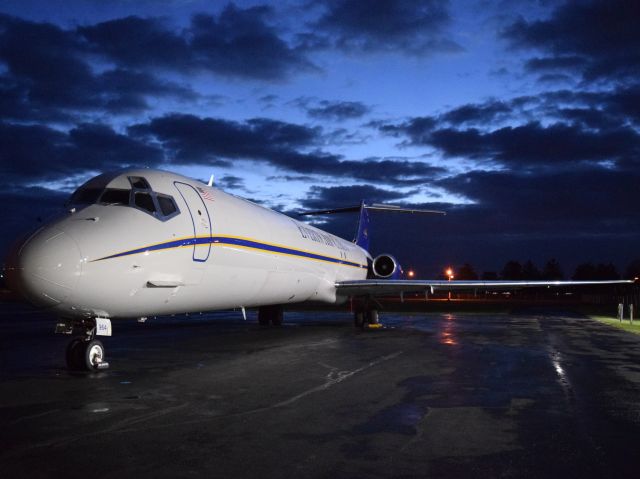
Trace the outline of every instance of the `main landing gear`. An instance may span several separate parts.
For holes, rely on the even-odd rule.
[[[359,309],[354,312],[354,324],[357,328],[368,329],[379,329],[384,326],[379,322],[379,317],[378,310],[374,309]]]
[[[258,321],[260,325],[267,326],[272,323],[275,326],[281,326],[283,321],[284,312],[283,311],[283,307],[279,305],[271,305],[267,306],[263,306],[258,308]]]
[[[96,333],[96,320],[83,320],[60,323],[56,326],[56,332],[64,334],[75,334],[76,336],[68,345],[66,349],[66,362],[69,369],[73,371],[95,371],[107,369],[109,367],[109,363],[105,361],[105,350],[104,346],[100,340],[95,339]]]

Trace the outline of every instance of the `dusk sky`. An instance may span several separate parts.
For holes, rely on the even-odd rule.
[[[349,206],[366,200],[446,210],[447,217],[374,215],[372,253],[390,252],[423,277],[434,277],[446,266],[470,262],[478,272],[501,269],[507,260],[532,260],[540,266],[555,256],[569,277],[578,262],[613,262],[621,272],[640,252],[640,1],[403,1],[399,0],[251,1],[228,2],[179,0],[21,0],[0,3],[0,176],[3,210],[2,255],[17,235],[55,212],[77,186],[96,174],[130,165],[166,169],[204,180],[214,173],[217,187],[292,215],[297,210]],[[357,217],[343,216],[318,225],[351,239]]]

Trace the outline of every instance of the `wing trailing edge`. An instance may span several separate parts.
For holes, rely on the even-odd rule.
[[[436,280],[372,280],[360,280],[344,281],[335,283],[337,294],[343,296],[373,296],[427,291],[432,293],[436,291],[491,290],[514,290],[526,288],[558,287],[600,285],[633,284],[634,280],[573,281],[458,281]]]

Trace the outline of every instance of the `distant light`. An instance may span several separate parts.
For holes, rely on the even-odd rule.
[[[413,278],[415,276],[415,272],[413,270],[409,270],[407,273],[407,274],[409,278]]]
[[[445,274],[448,279],[451,280],[454,278],[454,273],[452,268],[448,268],[445,270]]]

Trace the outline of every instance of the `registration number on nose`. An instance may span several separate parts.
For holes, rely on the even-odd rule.
[[[110,319],[106,318],[96,318],[96,335],[105,336],[112,336],[112,328]]]

